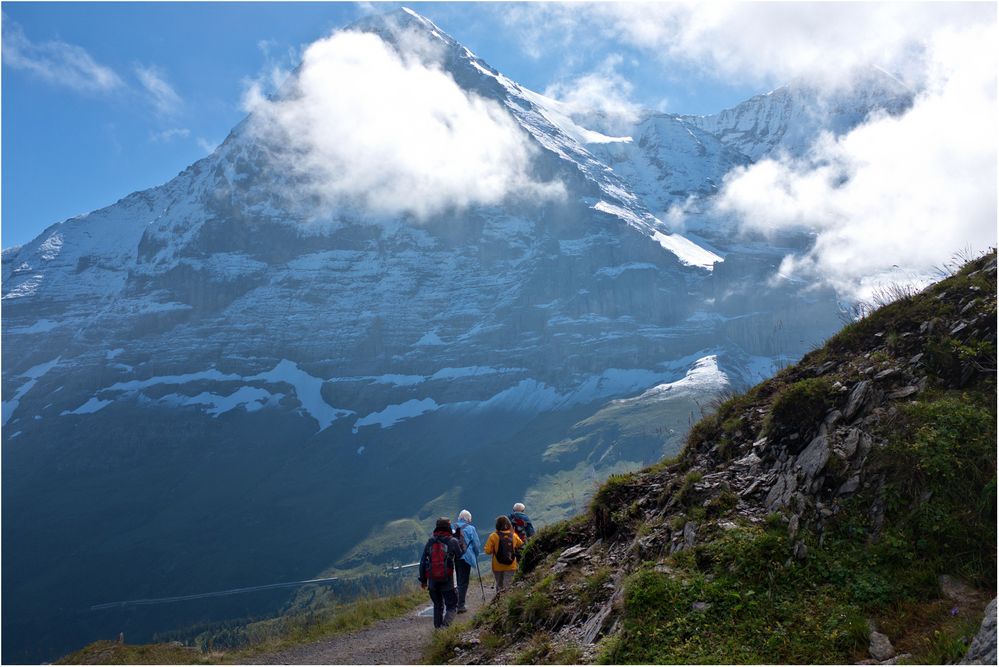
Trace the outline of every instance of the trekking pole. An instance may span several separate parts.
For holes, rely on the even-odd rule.
[[[476,568],[480,582],[480,588],[482,593],[483,601],[484,603],[486,600],[486,598],[484,590],[484,586],[481,575],[481,571],[479,567],[479,562],[477,557],[475,560]]]

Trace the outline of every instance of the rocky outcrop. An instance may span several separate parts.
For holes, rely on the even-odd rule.
[[[995,665],[997,661],[997,633],[996,610],[996,599],[993,599],[988,606],[979,631],[974,638],[961,664],[972,664]]]
[[[588,660],[602,646],[627,644],[671,629],[642,626],[643,619],[627,613],[628,597],[620,585],[631,577],[657,582],[683,603],[683,608],[667,606],[666,619],[687,613],[688,632],[710,622],[727,595],[740,600],[761,590],[732,590],[702,597],[683,597],[683,591],[709,590],[713,577],[725,576],[726,568],[714,569],[733,546],[721,546],[727,533],[764,535],[785,531],[781,556],[769,555],[768,570],[784,559],[792,574],[814,562],[821,571],[831,558],[823,549],[828,536],[842,548],[845,539],[858,545],[853,557],[863,559],[868,550],[890,554],[915,536],[900,537],[900,517],[930,497],[899,495],[899,479],[912,488],[926,471],[900,469],[893,458],[900,444],[893,438],[912,409],[928,410],[944,393],[958,404],[973,392],[985,406],[994,404],[994,354],[996,338],[995,254],[976,260],[956,276],[848,327],[797,365],[720,406],[717,412],[694,426],[682,456],[628,476],[614,477],[593,498],[590,515],[565,526],[543,531],[531,547],[516,591],[543,590],[551,608],[560,610],[543,633],[555,643],[574,643]],[[911,646],[928,644],[911,633],[923,631],[886,622],[881,629],[872,622],[864,646],[854,645],[830,661],[858,660],[864,651],[863,664],[899,664],[914,659]],[[982,608],[981,592],[953,577],[941,577],[938,597],[928,599],[947,619]],[[838,586],[873,586],[865,595],[883,595],[892,585],[884,571],[867,571],[864,583],[852,578],[856,560],[839,562]],[[974,662],[995,655],[995,603],[969,655]],[[580,605],[585,577],[603,565],[616,573],[610,584]],[[666,594],[656,587],[637,593],[637,604],[653,605]],[[981,479],[968,493],[975,498],[995,491]],[[726,633],[739,619],[727,617],[713,631]],[[680,589],[670,588],[657,576],[680,583]],[[471,641],[480,630],[471,630],[458,641]],[[982,550],[994,557],[994,544],[980,544]],[[602,656],[611,659],[636,655],[618,652]],[[964,459],[955,469],[977,464]],[[518,654],[506,651],[501,657],[513,660]],[[935,551],[924,555],[935,560],[942,554]],[[639,654],[643,661],[661,654]]]

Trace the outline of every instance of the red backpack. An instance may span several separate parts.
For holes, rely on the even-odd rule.
[[[449,552],[447,539],[443,540],[439,538],[433,538],[430,545],[429,566],[426,571],[428,580],[439,581],[445,581],[451,579],[453,575],[453,557]]]
[[[512,517],[511,522],[514,530],[522,542],[526,544],[527,539],[526,522],[522,517]]]

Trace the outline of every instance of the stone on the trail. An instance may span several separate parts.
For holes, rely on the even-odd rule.
[[[797,535],[799,528],[799,523],[800,519],[798,514],[792,514],[789,521],[788,526],[788,532],[789,538],[793,540]]]
[[[695,545],[696,535],[696,529],[697,527],[695,522],[687,522],[683,529],[683,537],[684,543],[687,548],[691,548]]]
[[[846,437],[839,442],[836,446],[837,451],[841,454],[844,459],[850,459],[856,453],[861,436],[861,430],[854,428],[847,433]]]
[[[860,487],[860,475],[858,474],[851,477],[841,485],[837,492],[838,496],[847,495],[855,492]]]
[[[708,610],[711,606],[711,604],[703,601],[699,601],[692,604],[692,610],[696,612],[700,612],[702,613]]]
[[[870,635],[869,653],[875,660],[882,661],[888,660],[895,656],[895,650],[888,637],[880,632],[872,631]]]
[[[951,600],[958,602],[966,602],[977,597],[977,592],[969,585],[957,578],[946,574],[940,576],[938,580],[943,596]]]
[[[797,488],[797,478],[796,474],[792,472],[788,472],[777,479],[767,496],[765,502],[768,511],[775,511],[787,505]]]
[[[561,553],[557,560],[564,562],[570,562],[586,556],[586,548],[582,545],[575,545],[570,547]]]
[[[908,397],[918,392],[920,387],[913,385],[909,385],[896,390],[888,394],[888,399],[899,399]]]
[[[811,480],[823,469],[828,461],[830,450],[827,433],[823,427],[820,432],[799,455],[796,462],[798,467],[803,471],[806,480]]]
[[[761,463],[760,457],[756,455],[756,453],[751,451],[748,455],[733,462],[732,466],[743,467],[750,467],[755,466]]]
[[[870,380],[863,380],[855,385],[848,399],[847,405],[843,412],[843,419],[847,421],[851,420],[859,411],[862,406],[867,394],[870,384]]]
[[[894,375],[898,373],[899,369],[895,367],[891,367],[881,371],[876,374],[874,378],[876,380],[880,380]]]

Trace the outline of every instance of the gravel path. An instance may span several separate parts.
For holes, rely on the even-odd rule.
[[[418,664],[433,635],[432,607],[428,595],[426,604],[422,604],[404,616],[379,622],[358,631],[337,635],[311,643],[305,644],[273,653],[254,656],[246,664],[390,664],[407,665]],[[469,613],[457,616],[459,622],[467,619],[484,605],[477,577],[473,574],[466,601]],[[493,592],[486,583],[486,599],[491,599]]]

